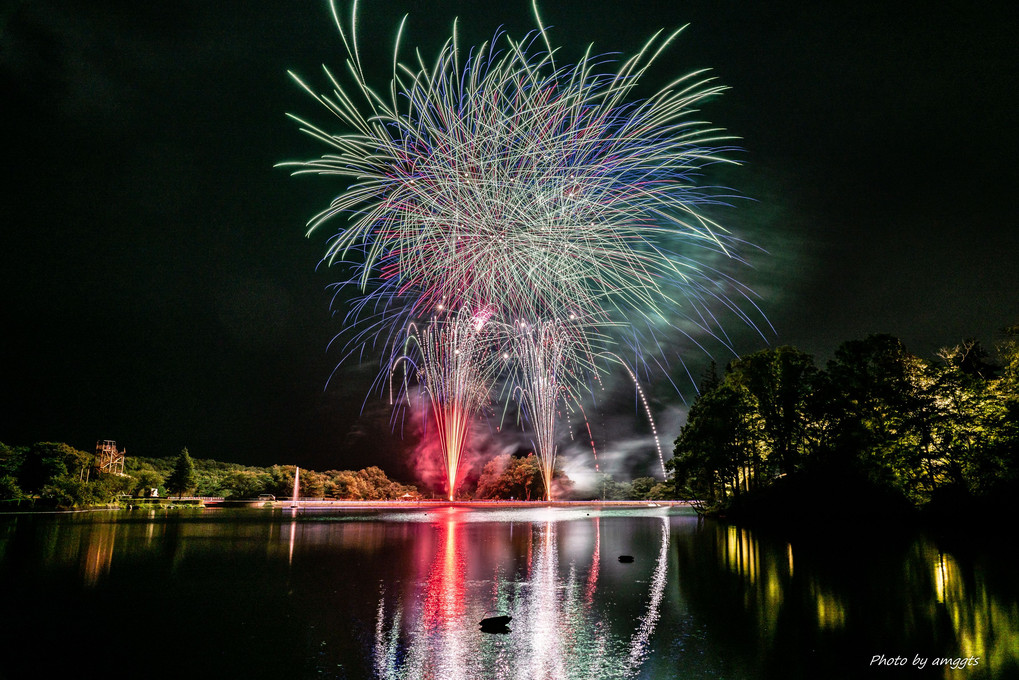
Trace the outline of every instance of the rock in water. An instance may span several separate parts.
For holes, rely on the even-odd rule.
[[[487,633],[499,633],[503,634],[509,632],[508,624],[513,617],[506,615],[490,617],[481,620],[480,625],[481,631]]]

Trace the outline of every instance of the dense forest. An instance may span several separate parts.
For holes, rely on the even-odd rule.
[[[924,509],[945,514],[969,508],[999,509],[1008,507],[1019,486],[1019,325],[1005,329],[993,355],[974,339],[941,350],[930,361],[911,354],[897,338],[884,334],[843,343],[823,368],[816,367],[812,357],[788,345],[758,352],[731,362],[720,376],[713,365],[705,378],[675,445],[674,457],[669,461],[677,496],[698,499],[706,509],[746,516],[759,513],[785,515],[841,507],[844,516]]]

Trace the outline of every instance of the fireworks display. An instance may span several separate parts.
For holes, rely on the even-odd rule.
[[[414,371],[404,371],[405,380],[411,373],[416,373],[419,388],[427,395],[441,447],[449,499],[453,500],[459,473],[460,460],[465,448],[470,423],[487,402],[497,369],[497,354],[492,351],[489,319],[492,311],[486,309],[470,315],[462,311],[444,318],[434,318],[422,329],[413,323],[407,330],[404,352],[397,358],[394,369],[401,365],[410,365]]]
[[[509,331],[509,352],[513,365],[510,381],[512,395],[519,403],[530,424],[534,436],[533,443],[539,460],[546,500],[551,500],[553,472],[557,449],[555,439],[559,408],[568,408],[578,399],[577,388],[594,371],[588,358],[577,351],[585,348],[582,339],[561,321],[553,320],[531,323],[521,320],[513,323]]]
[[[656,328],[690,322],[711,332],[713,305],[733,306],[721,291],[720,274],[707,264],[713,257],[736,255],[736,240],[704,215],[701,206],[721,201],[720,192],[696,184],[704,166],[725,161],[727,136],[695,118],[698,105],[724,90],[701,72],[682,77],[641,99],[634,92],[649,67],[679,33],[658,33],[632,58],[619,62],[587,51],[574,63],[560,63],[534,5],[538,29],[519,42],[499,32],[491,41],[465,50],[455,30],[433,63],[403,64],[399,59],[404,23],[397,36],[388,90],[381,94],[367,82],[358,46],[356,1],[348,23],[331,7],[347,53],[348,86],[326,68],[332,91],[321,95],[293,76],[307,92],[340,120],[341,131],[335,134],[296,118],[303,130],[331,148],[322,158],[288,164],[295,174],[312,173],[338,177],[346,183],[343,192],[309,222],[309,233],[332,221],[341,223],[325,255],[330,263],[343,262],[352,274],[342,285],[357,288],[347,319],[356,345],[377,344],[385,347],[384,375],[405,361],[412,362],[422,391],[428,395],[443,448],[452,499],[468,426],[499,381],[519,404],[533,432],[548,496],[556,452],[555,425],[559,410],[577,401],[581,384],[598,378],[593,357],[619,358],[611,349],[621,329],[643,345]]]

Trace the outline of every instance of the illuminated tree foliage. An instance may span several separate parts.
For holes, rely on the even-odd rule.
[[[20,462],[18,473],[18,483],[22,490],[36,493],[55,480],[65,476],[84,477],[84,471],[91,465],[92,455],[74,448],[64,443],[39,442],[29,446]]]
[[[38,442],[29,446],[6,446],[0,442],[0,501],[13,501],[8,507],[30,507],[38,502],[40,507],[68,509],[112,502],[120,493],[129,491],[133,480],[126,476],[101,474],[93,468],[93,455],[64,443]]]
[[[810,356],[789,347],[762,351],[732,362],[720,378],[713,368],[702,385],[675,446],[675,456],[669,463],[678,495],[699,499],[711,506],[731,506],[748,493],[793,483],[789,479],[809,479],[821,494],[843,489],[857,491],[861,485],[915,507],[1000,498],[1019,483],[1019,393],[1014,372],[1019,363],[1019,328],[1008,328],[997,352],[999,363],[990,362],[990,354],[973,340],[939,351],[937,360],[925,360],[910,353],[896,337],[876,335],[842,344],[823,370],[816,368]]]
[[[531,453],[525,456],[514,456],[510,454],[503,454],[495,457],[486,464],[480,476],[474,498],[480,500],[538,500],[546,497],[546,483],[544,479],[543,464],[540,458]],[[557,490],[559,496],[567,495],[574,484],[559,468],[551,472],[551,483]]]
[[[120,499],[122,494],[146,498],[152,489],[157,489],[157,497],[192,492],[199,496],[254,500],[264,493],[286,498],[292,494],[295,466],[256,467],[207,459],[193,459],[185,447],[177,457],[159,458],[128,456],[125,461],[125,474],[102,474],[90,469],[93,456],[63,443],[40,442],[30,446],[12,447],[0,443],[0,501],[11,501],[1,507],[54,507],[64,509],[107,504]],[[318,472],[301,468],[301,496],[307,498],[332,498],[346,500],[394,500],[408,495],[418,497],[417,488],[390,480],[380,468],[374,466],[362,470]]]

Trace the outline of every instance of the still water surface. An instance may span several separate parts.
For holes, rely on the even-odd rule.
[[[865,677],[1019,678],[1019,601],[1012,563],[984,548],[946,543],[916,532],[804,537],[790,541],[698,518],[687,510],[598,508],[473,509],[448,507],[395,511],[211,510],[0,516],[0,577],[4,590],[0,632],[0,677],[160,677],[412,679],[536,678],[856,678]],[[484,617],[503,614],[513,616],[508,634],[484,634],[477,624]],[[877,655],[907,660],[905,668],[871,662]]]

